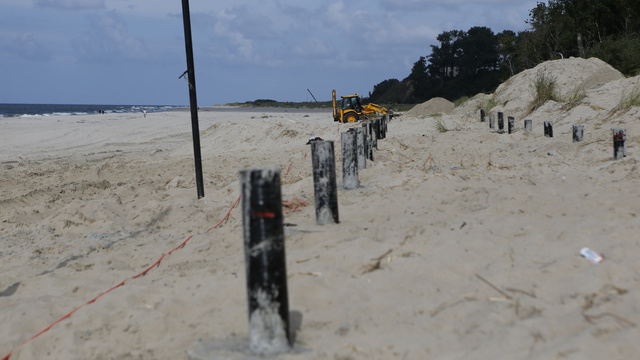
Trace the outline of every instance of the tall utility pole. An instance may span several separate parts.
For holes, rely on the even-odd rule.
[[[204,191],[200,143],[196,89],[195,75],[193,53],[191,28],[189,4],[188,0],[182,0],[182,4],[184,28],[188,78],[192,128],[196,177],[198,199],[204,198]]]

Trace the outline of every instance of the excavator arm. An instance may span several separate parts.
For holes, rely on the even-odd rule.
[[[340,121],[340,116],[339,112],[337,108],[336,97],[336,92],[334,89],[332,92],[332,99],[333,111],[333,115],[334,121]]]

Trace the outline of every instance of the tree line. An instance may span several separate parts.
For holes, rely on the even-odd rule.
[[[389,79],[375,85],[368,101],[383,103],[419,103],[438,96],[453,100],[483,92],[492,92],[501,83],[516,74],[546,61],[571,57],[598,57],[628,76],[640,75],[640,0],[550,0],[546,2],[540,2],[530,11],[528,21],[529,29],[517,33],[508,29],[496,34],[488,27],[472,27],[466,31],[460,30],[446,31],[437,36],[438,45],[431,45],[431,54],[420,58],[414,64],[408,77],[403,80]]]

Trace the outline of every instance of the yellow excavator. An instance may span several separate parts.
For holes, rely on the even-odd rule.
[[[359,95],[353,95],[341,96],[341,103],[339,107],[336,98],[336,92],[334,89],[332,93],[333,115],[334,121],[338,121],[343,123],[352,122],[356,122],[360,120],[369,119],[374,116],[387,114],[388,110],[384,107],[373,103],[362,105],[361,100]]]
[[[373,103],[370,103],[363,106],[363,111],[366,117],[371,117],[375,116],[384,115],[388,113],[389,111],[387,108],[377,104]]]

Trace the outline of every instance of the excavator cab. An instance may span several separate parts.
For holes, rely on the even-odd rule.
[[[359,96],[355,95],[341,96],[341,105],[339,109],[337,105],[335,90],[332,92],[333,108],[333,113],[334,121],[344,122],[356,122],[361,119],[363,115],[361,102]]]
[[[350,95],[348,96],[342,96],[342,108],[343,112],[350,110],[354,110],[355,112],[360,113],[362,112],[362,107],[360,99],[361,98],[357,95]]]

